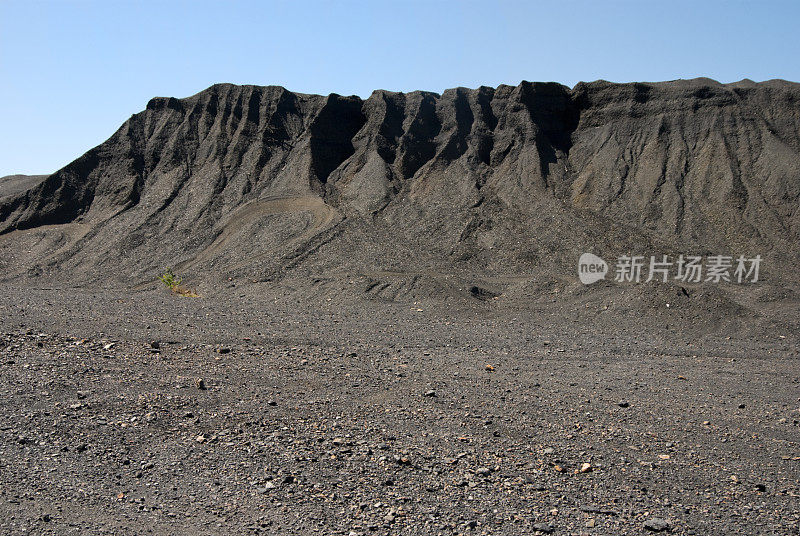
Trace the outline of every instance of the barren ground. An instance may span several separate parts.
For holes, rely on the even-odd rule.
[[[457,305],[374,301],[316,302],[262,285],[217,290],[197,299],[180,298],[156,288],[132,291],[31,288],[14,284],[0,290],[0,460],[0,533],[7,534],[597,534],[799,534],[800,522],[800,358],[795,334],[766,329],[758,335],[709,329],[677,332],[645,316],[630,318],[586,312],[560,302],[513,308],[481,301]]]

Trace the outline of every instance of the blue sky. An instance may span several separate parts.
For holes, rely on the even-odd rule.
[[[190,96],[217,82],[282,85],[296,92],[369,96],[373,89],[442,91],[448,87],[511,84],[526,80],[555,81],[571,86],[582,80],[653,81],[706,76],[725,82],[749,78],[759,81],[778,78],[800,81],[800,2],[640,1],[459,2],[453,1],[308,1],[286,2],[70,1],[0,0],[0,175],[51,173],[109,137],[131,114],[141,111],[152,96]]]

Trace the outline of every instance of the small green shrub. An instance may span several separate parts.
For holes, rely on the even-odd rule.
[[[174,291],[182,282],[182,278],[175,275],[172,269],[168,267],[163,275],[159,278],[169,289]]]
[[[200,297],[194,290],[182,286],[182,278],[176,275],[171,268],[167,267],[164,274],[158,278],[164,283],[164,285],[174,293],[186,297]]]

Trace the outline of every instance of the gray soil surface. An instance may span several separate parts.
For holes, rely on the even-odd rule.
[[[506,534],[644,534],[659,528],[677,534],[797,534],[800,523],[800,359],[795,333],[681,334],[636,320],[616,317],[571,319],[559,303],[517,311],[482,303],[455,309],[442,305],[365,301],[345,306],[308,302],[263,288],[245,293],[233,288],[195,298],[174,297],[166,289],[134,291],[5,288],[0,306],[4,347],[0,361],[0,455],[3,459],[0,532],[7,534]]]
[[[723,83],[698,79],[650,84],[581,83],[573,88],[541,83],[405,94],[377,91],[369,98],[295,94],[280,87],[217,85],[186,99],[154,98],[105,142],[49,177],[0,180],[0,534],[244,534],[441,535],[800,534],[800,210],[800,85],[784,81]],[[614,259],[626,255],[762,256],[758,282],[613,282]],[[588,287],[578,282],[577,261],[584,251],[606,258],[613,273]],[[197,298],[172,293],[157,280],[171,266]]]

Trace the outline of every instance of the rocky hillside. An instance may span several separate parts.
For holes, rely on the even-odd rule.
[[[539,274],[571,274],[582,250],[603,254],[718,253],[761,255],[772,260],[774,279],[797,283],[797,276],[774,266],[797,262],[800,216],[800,85],[783,81],[725,84],[700,79],[647,84],[581,83],[571,89],[553,82],[448,90],[442,94],[375,92],[368,98],[296,94],[279,87],[217,85],[186,99],[154,98],[107,141],[27,190],[0,197],[0,266],[5,274],[49,275],[87,282],[107,277],[135,283],[150,280],[166,265],[201,278],[242,277],[273,280],[294,272],[329,277],[358,273],[384,284],[393,276],[418,286],[437,274],[470,273],[512,280]]]

